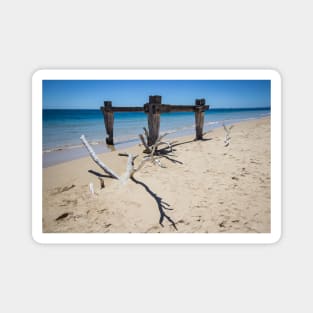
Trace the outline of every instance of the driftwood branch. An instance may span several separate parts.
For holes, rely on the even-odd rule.
[[[171,150],[171,144],[168,142],[163,142],[162,139],[169,133],[164,133],[163,135],[159,136],[160,137],[156,140],[155,144],[148,148],[151,150],[151,151],[147,157],[145,157],[145,160],[149,160],[154,164],[160,165],[159,166],[164,168],[165,166],[162,165],[159,159],[157,159],[158,154],[157,152],[157,148],[161,145],[166,143]]]
[[[161,141],[163,140],[162,139],[169,134],[167,133],[162,134],[164,135],[159,136],[159,137],[156,141],[154,145],[152,145],[152,147],[150,155],[152,155],[156,154],[157,148],[161,145],[165,143]]]
[[[149,134],[147,129],[144,127],[143,126],[144,134],[139,134],[139,137],[141,141],[145,148],[144,153],[148,153],[151,157],[151,153],[153,155],[157,154],[157,148],[162,145],[166,145],[168,149],[172,152],[172,143],[170,142],[165,142],[161,140],[169,133],[164,133],[163,135],[159,136],[155,143],[153,145],[149,146],[148,143]],[[165,150],[165,148],[161,149],[164,150]]]
[[[147,127],[143,127],[144,132],[146,139],[147,143],[148,142],[149,134],[148,130],[145,128]]]
[[[128,154],[128,159],[125,173],[122,175],[120,180],[124,185],[130,177],[134,174],[134,156],[131,155],[133,154]]]
[[[82,142],[88,151],[91,157],[96,164],[100,167],[108,174],[112,177],[118,179],[121,183],[126,183],[128,179],[133,177],[133,175],[137,172],[143,167],[146,162],[150,161],[154,164],[156,164],[161,167],[164,167],[158,158],[157,147],[163,144],[165,144],[172,150],[171,144],[169,142],[165,142],[161,141],[167,134],[167,132],[157,139],[154,145],[148,147],[150,151],[148,156],[144,157],[136,168],[133,161],[139,156],[137,155],[133,155],[129,153],[119,153],[120,156],[128,156],[127,166],[126,164],[126,170],[123,175],[119,176],[99,159],[96,154],[92,148],[89,144],[84,135],[83,134],[80,138]],[[104,182],[100,180],[101,185],[101,189],[104,188]],[[142,137],[144,140],[143,136]]]
[[[145,151],[143,152],[150,153],[151,153],[151,151],[143,135],[141,134],[139,134],[139,137],[141,141],[145,148]]]
[[[97,156],[92,148],[87,141],[84,135],[83,134],[80,138],[80,139],[88,151],[90,155],[94,162],[108,174],[112,177],[118,179],[119,181],[120,177],[117,174],[103,163]]]
[[[229,126],[229,128],[226,127],[224,123],[223,126],[223,127],[225,131],[225,137],[224,141],[225,145],[223,146],[227,147],[230,143],[231,138],[230,135],[230,133],[231,129],[235,126],[233,125]]]
[[[150,152],[149,155],[143,158],[137,167],[135,167],[134,162],[134,161],[137,156],[132,156],[132,154],[124,153],[122,153],[118,154],[124,156],[128,155],[128,161],[126,171],[122,177],[121,180],[125,183],[128,179],[133,177],[133,175],[141,169],[147,161],[151,161],[154,165],[155,164],[163,168],[166,167],[162,165],[160,161],[157,157],[156,150],[159,145],[164,144],[161,140],[168,134],[166,133],[164,134],[158,138],[154,145],[151,146],[151,148],[149,147]],[[167,144],[171,148],[170,143],[164,143]]]
[[[122,176],[119,176],[111,169],[100,160],[99,159],[96,154],[92,148],[89,144],[84,135],[83,134],[80,138],[84,145],[88,151],[91,157],[97,165],[103,169],[106,173],[115,178],[119,180],[120,182],[125,183],[128,179],[128,178],[132,176],[134,172],[133,168],[134,160],[137,156],[132,156],[131,154],[125,153],[119,153],[119,155],[126,156],[128,156],[128,161],[126,171]],[[101,183],[101,188],[104,188],[104,183],[103,186],[101,181]]]
[[[160,141],[159,146],[164,144],[164,145],[168,146],[166,147],[171,151],[169,152],[173,152],[172,145],[172,143],[170,142],[161,142]],[[162,150],[165,150],[167,148],[162,148]]]
[[[89,182],[89,190],[92,195],[94,195],[95,194],[94,189],[92,181],[90,184]]]

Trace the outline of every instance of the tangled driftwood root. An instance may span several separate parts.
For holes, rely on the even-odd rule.
[[[133,161],[139,156],[137,155],[133,155],[129,153],[119,153],[119,155],[128,157],[125,173],[120,176],[118,175],[110,168],[99,159],[94,151],[83,134],[80,139],[88,151],[90,156],[97,165],[106,173],[111,177],[117,179],[122,183],[126,183],[129,178],[130,178],[143,167],[145,163],[149,161],[161,167],[164,167],[159,160],[157,152],[157,148],[161,145],[166,145],[172,151],[171,143],[167,142],[163,142],[162,140],[167,134],[167,132],[158,138],[156,142],[152,146],[148,146],[145,141],[144,145],[147,151],[148,155],[143,158],[136,168]],[[147,131],[145,131],[147,137]],[[144,139],[142,134],[141,137]]]

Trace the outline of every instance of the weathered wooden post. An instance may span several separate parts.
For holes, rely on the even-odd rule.
[[[157,96],[149,96],[149,103],[146,103],[144,107],[144,111],[148,114],[148,128],[149,132],[148,143],[149,147],[155,143],[159,136],[160,122],[160,116],[161,100],[161,96],[155,95]]]
[[[112,145],[114,144],[113,139],[113,131],[114,117],[114,113],[112,110],[112,102],[110,101],[104,101],[104,107],[101,107],[101,110],[104,116],[104,121],[107,134],[106,142],[108,145]]]
[[[196,99],[195,102],[195,118],[196,136],[196,140],[201,140],[203,137],[203,127],[204,123],[205,107],[204,109],[205,103],[205,99]]]
[[[159,137],[160,125],[160,113],[179,112],[195,112],[196,138],[197,140],[201,140],[203,136],[203,132],[204,120],[205,111],[209,109],[209,105],[205,105],[205,99],[195,99],[195,105],[181,105],[161,104],[162,97],[158,95],[149,96],[149,102],[140,107],[112,107],[112,101],[104,101],[104,106],[100,107],[104,117],[104,121],[105,127],[107,134],[106,142],[109,146],[114,144],[113,135],[114,112],[144,112],[147,114],[148,126],[149,131],[147,132],[148,142],[148,146],[152,146],[156,142]]]

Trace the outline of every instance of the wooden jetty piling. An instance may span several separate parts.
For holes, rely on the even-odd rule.
[[[148,129],[149,133],[148,140],[148,146],[150,146],[154,144],[158,138],[159,137],[160,121],[161,98],[161,97],[162,96],[149,96],[149,103],[144,104],[144,110],[145,112],[148,116]]]
[[[157,140],[159,136],[160,126],[160,113],[181,112],[195,112],[195,120],[196,140],[201,140],[203,136],[203,131],[204,119],[205,111],[209,109],[209,105],[205,105],[205,99],[195,99],[195,105],[179,105],[161,104],[162,97],[158,95],[153,96],[149,96],[149,102],[145,104],[141,107],[112,107],[112,101],[105,101],[104,106],[100,108],[103,114],[104,118],[104,122],[107,134],[106,143],[110,145],[114,145],[113,136],[114,112],[144,112],[147,114],[148,128],[149,132],[148,137],[148,145],[150,146],[154,144]]]
[[[108,145],[112,145],[114,144],[113,139],[113,133],[114,117],[114,113],[112,110],[112,102],[110,101],[104,101],[104,107],[102,107],[102,111],[104,116],[104,121],[106,130],[108,137],[106,138],[106,142]]]
[[[205,107],[205,99],[196,99],[195,102],[195,120],[196,136],[196,140],[201,140],[203,137],[203,127],[204,123]]]

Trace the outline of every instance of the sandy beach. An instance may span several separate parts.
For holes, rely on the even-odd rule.
[[[149,162],[125,184],[109,177],[91,160],[86,150],[86,157],[43,169],[43,232],[63,232],[84,233],[88,232],[139,233],[151,232],[214,233],[220,232],[237,233],[266,233],[271,231],[270,210],[270,117],[242,122],[235,125],[231,132],[230,146],[224,147],[225,132],[223,128],[216,129],[206,134],[203,141],[194,141],[194,136],[178,138],[173,147],[173,155],[159,158],[165,169]],[[117,154],[125,151],[115,151],[99,155],[101,160],[119,174],[124,173],[128,158]],[[125,150],[130,153],[139,155],[135,162],[136,165],[143,157],[143,146],[138,145]],[[103,175],[105,187],[101,190],[98,175]],[[94,187],[95,194],[91,194],[89,187],[90,182]]]

